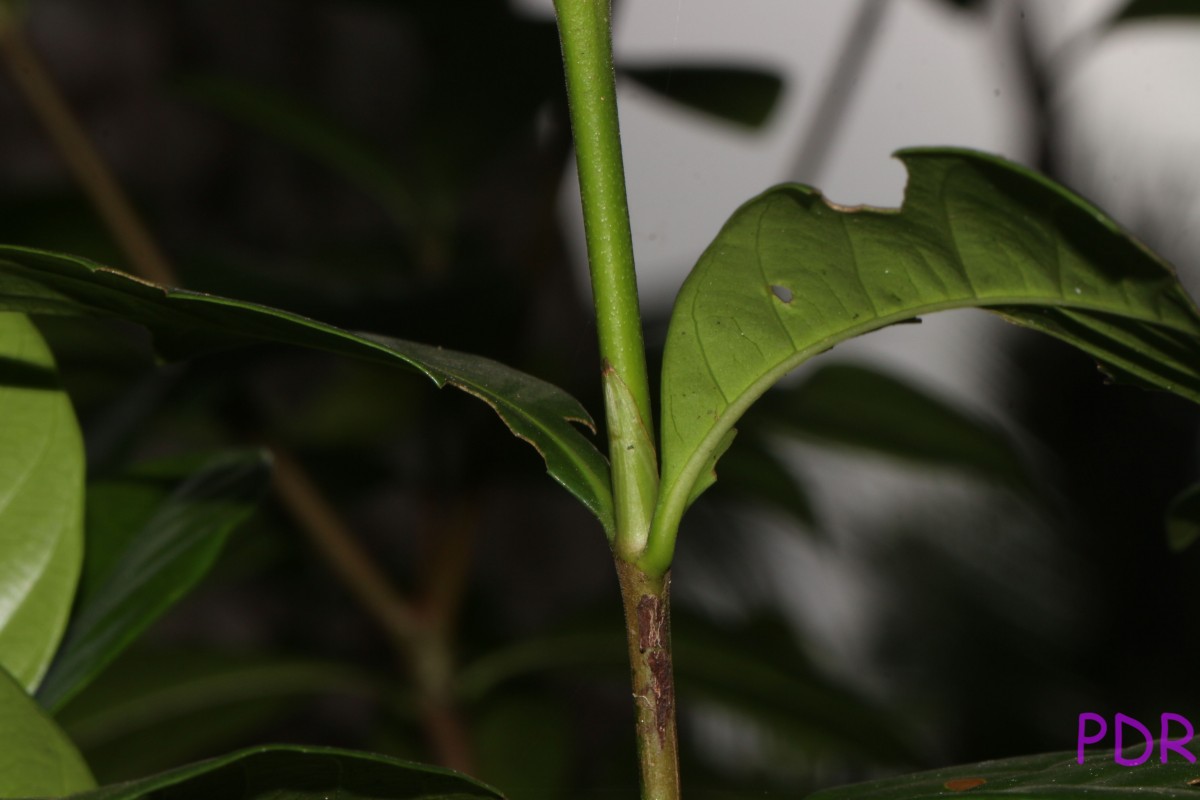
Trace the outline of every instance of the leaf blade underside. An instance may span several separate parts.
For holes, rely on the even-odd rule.
[[[675,528],[707,457],[748,407],[782,376],[811,357],[857,335],[939,310],[978,306],[1076,345],[1101,361],[1111,376],[1170,391],[1200,403],[1200,315],[1169,267],[1090,204],[1036,173],[1000,158],[959,149],[918,149],[899,152],[910,177],[901,209],[848,208],[829,202],[810,186],[784,185],[770,190],[740,207],[704,254],[682,288],[671,319],[664,358],[662,420],[663,498],[645,559],[651,567],[669,562]]]

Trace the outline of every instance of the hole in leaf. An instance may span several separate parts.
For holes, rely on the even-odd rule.
[[[786,287],[778,285],[772,285],[770,288],[775,297],[784,303],[791,303],[793,299],[793,294],[792,290]]]

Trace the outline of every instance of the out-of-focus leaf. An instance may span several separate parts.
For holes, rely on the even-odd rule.
[[[1113,17],[1111,22],[1116,23],[1132,20],[1163,17],[1195,17],[1200,16],[1200,6],[1193,0],[1132,0]]]
[[[398,167],[367,143],[332,119],[279,92],[239,80],[212,76],[196,76],[181,82],[178,87],[187,96],[234,119],[258,129],[272,138],[288,145],[326,167],[379,202],[406,231],[414,232],[422,219],[419,205],[405,181],[401,178]]]
[[[896,723],[886,714],[822,674],[795,644],[794,638],[781,621],[767,618],[736,627],[722,627],[675,607],[671,624],[678,701],[701,700],[718,706],[808,752],[838,753],[870,758],[889,763],[904,763],[913,759],[913,752]],[[598,621],[586,620],[567,630],[536,639],[528,639],[483,657],[463,669],[459,686],[466,700],[479,700],[505,681],[532,673],[563,670],[589,675],[610,676],[615,682],[629,679],[624,633]]]
[[[714,494],[729,498],[765,504],[788,514],[806,530],[815,530],[817,521],[811,500],[795,474],[760,437],[742,433],[719,461],[719,477]]]
[[[477,775],[492,785],[503,786],[509,799],[564,797],[569,795],[566,784],[577,753],[573,751],[570,720],[562,704],[538,696],[518,695],[499,698],[476,713],[473,728]]]
[[[223,751],[248,740],[282,715],[293,711],[303,699],[326,696],[379,698],[387,692],[380,679],[344,664],[194,651],[148,651],[134,647],[55,714],[60,725],[94,765],[96,777],[103,782],[132,779]]]
[[[735,66],[672,64],[660,66],[621,66],[618,72],[649,89],[683,105],[750,128],[759,128],[764,125],[777,105],[783,90],[783,81],[778,72],[755,68]]]
[[[930,466],[961,470],[1020,489],[1034,490],[1035,484],[1015,446],[1002,429],[964,412],[942,398],[898,378],[869,367],[845,364],[833,364],[822,367],[798,385],[775,388],[766,394],[745,421],[766,434],[780,430],[801,435],[824,444],[858,448]]]
[[[1036,173],[996,157],[959,149],[919,149],[900,152],[910,176],[902,209],[847,208],[828,202],[813,188],[797,185],[777,187],[743,205],[726,224],[684,284],[674,307],[664,355],[661,501],[643,566],[662,570],[670,561],[674,530],[713,451],[749,406],[791,369],[844,340],[930,312],[963,307],[984,307],[1015,323],[1054,335],[1093,355],[1109,375],[1200,401],[1200,314],[1168,266],[1090,204]]]
[[[60,386],[54,359],[32,322],[22,314],[0,313],[0,664],[30,693],[38,686],[60,642],[75,595],[83,552],[84,468],[83,444],[70,400]]]
[[[154,332],[159,350],[170,359],[254,343],[273,342],[303,346],[384,363],[409,365],[433,380],[440,387],[448,383],[488,403],[518,437],[532,444],[545,459],[549,473],[597,516],[608,533],[614,530],[608,463],[593,444],[574,427],[573,422],[591,426],[593,421],[579,402],[557,387],[486,358],[393,338],[351,332],[277,309],[211,295],[160,287],[79,258],[23,248],[0,246],[0,310],[17,310],[31,313],[116,316],[140,323]]]
[[[326,748],[291,746],[266,746],[247,749],[138,780],[71,795],[63,800],[148,800],[162,798],[177,800],[325,800],[333,796],[343,800],[469,800],[473,798],[504,799],[498,791],[453,771],[372,754]]]
[[[0,667],[0,797],[59,796],[92,788],[95,784],[84,760],[69,739],[12,677],[8,672]]]
[[[1059,798],[1063,800],[1086,800],[1090,798],[1159,798],[1163,800],[1194,798],[1197,790],[1192,783],[1197,776],[1197,768],[1181,755],[1174,755],[1165,763],[1160,763],[1156,753],[1141,766],[1124,766],[1114,761],[1113,750],[1087,754],[1085,764],[1078,764],[1076,752],[1061,752],[995,760],[899,776],[820,791],[810,796],[810,800],[921,800],[961,795],[979,800],[999,800],[1003,798]],[[1145,746],[1136,744],[1124,749],[1123,758],[1137,759]],[[1194,753],[1194,745],[1189,743],[1184,746]]]
[[[1175,552],[1185,551],[1200,535],[1200,484],[1195,484],[1178,494],[1172,501],[1167,511],[1166,524],[1168,546]]]
[[[890,716],[824,675],[797,646],[794,636],[780,619],[766,617],[735,627],[724,627],[684,614],[671,621],[678,696],[704,699],[781,738],[809,757],[815,753],[853,755],[890,763],[911,762],[915,757],[910,740]]]
[[[139,635],[200,581],[212,566],[231,531],[251,513],[269,478],[267,457],[262,452],[232,452],[209,457],[197,465],[195,459],[144,465],[123,479],[102,484],[91,491],[85,579],[77,607],[60,650],[38,694],[39,701],[52,710],[58,708],[105,667]]]
[[[956,9],[966,11],[977,11],[983,8],[987,0],[942,0],[943,3]]]

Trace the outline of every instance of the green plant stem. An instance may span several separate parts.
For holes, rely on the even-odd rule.
[[[556,0],[579,180],[601,358],[603,362],[607,424],[617,522],[614,548],[620,558],[631,561],[645,548],[657,492],[657,471],[650,398],[621,150],[611,46],[610,0]]]
[[[565,69],[599,339],[617,526],[613,547],[622,596],[630,660],[643,800],[678,800],[680,793],[669,606],[669,571],[647,572],[635,563],[646,548],[658,492],[658,468],[621,151],[612,56],[610,0],[555,0]]]
[[[624,610],[631,671],[643,800],[679,800],[680,790],[672,654],[670,634],[669,575],[655,576],[642,571],[638,566],[618,559],[617,566]]]

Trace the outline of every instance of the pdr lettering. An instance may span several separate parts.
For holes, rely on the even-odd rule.
[[[1114,762],[1123,766],[1137,766],[1147,761],[1154,752],[1154,736],[1148,728],[1136,719],[1118,712],[1113,719],[1114,743]],[[1196,763],[1196,757],[1185,746],[1194,737],[1194,729],[1189,720],[1179,714],[1163,713],[1160,718],[1159,735],[1159,760],[1163,763],[1168,762],[1168,750],[1180,755],[1190,763]],[[1079,714],[1077,745],[1077,764],[1084,764],[1086,745],[1102,742],[1108,733],[1108,725],[1104,717],[1094,713],[1087,712]],[[1144,743],[1144,751],[1136,758],[1126,758],[1123,753],[1129,728],[1141,736]],[[1173,724],[1178,734],[1172,739],[1171,733]]]

